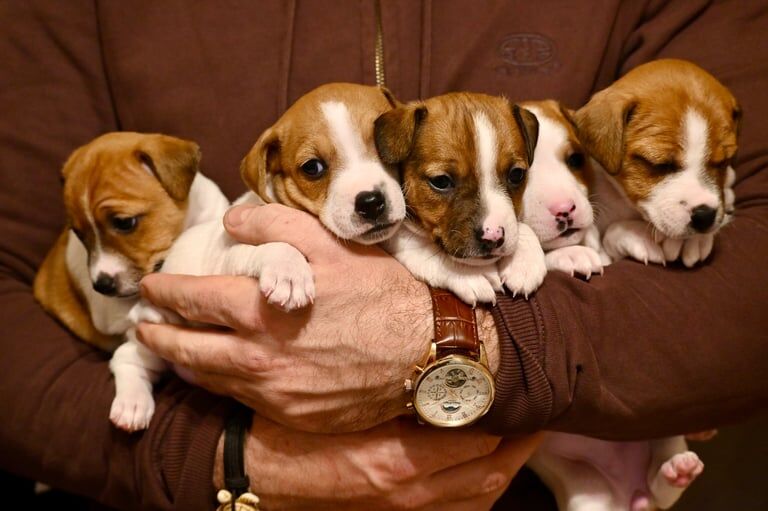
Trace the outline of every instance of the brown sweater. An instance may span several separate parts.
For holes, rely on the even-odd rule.
[[[106,356],[73,339],[32,301],[33,273],[63,226],[63,213],[58,175],[61,163],[73,148],[106,131],[119,129],[173,134],[198,141],[203,149],[205,170],[233,198],[244,189],[237,172],[239,161],[260,133],[297,97],[319,84],[334,81],[373,83],[374,16],[373,1],[321,1],[199,2],[171,0],[33,2],[18,0],[0,5],[0,344],[0,467],[124,509],[212,509],[211,472],[215,446],[231,402],[170,378],[157,387],[157,414],[148,432],[129,436],[114,429],[106,418],[113,391]],[[762,0],[660,2],[656,1],[532,2],[521,0],[481,2],[386,0],[383,9],[388,85],[403,101],[461,89],[505,94],[514,99],[559,98],[573,108],[634,65],[662,56],[691,59],[718,76],[740,99],[745,112],[738,169],[736,220],[719,235],[711,261],[693,271],[620,262],[589,283],[554,273],[530,302],[502,297],[495,313],[503,344],[497,403],[485,426],[510,434],[544,427],[613,438],[636,438],[697,430],[745,417],[768,402],[768,317],[763,310],[768,300],[768,178],[768,13]]]

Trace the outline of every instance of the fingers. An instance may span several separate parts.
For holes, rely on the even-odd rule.
[[[259,352],[255,343],[226,332],[187,328],[174,325],[142,323],[137,328],[138,340],[156,354],[165,360],[193,371],[196,379],[200,373],[234,374],[254,379],[269,362]]]
[[[278,204],[271,204],[262,206],[250,206],[242,205],[231,208],[224,217],[224,224],[229,234],[239,242],[254,245],[270,242],[284,242],[293,246],[305,255],[310,262],[315,262],[329,256],[333,251],[339,247],[337,240],[329,231],[325,229],[315,217],[301,211]]]
[[[466,462],[436,473],[424,480],[416,482],[409,490],[404,492],[404,497],[412,503],[418,504],[422,502],[426,505],[437,503],[455,503],[456,509],[465,509],[462,505],[470,502],[475,504],[488,499],[494,500],[507,486],[517,472],[529,458],[543,438],[542,433],[518,438],[504,440],[492,454]],[[444,449],[440,453],[446,454]]]
[[[226,276],[193,276],[160,274],[156,273],[146,276],[141,283],[141,294],[154,305],[175,311],[187,320],[196,322],[228,327],[236,330],[255,331],[263,331],[263,318],[261,313],[266,308],[257,280],[248,277]]]

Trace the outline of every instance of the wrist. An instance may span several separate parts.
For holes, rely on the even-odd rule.
[[[478,332],[485,349],[488,362],[488,368],[494,376],[497,374],[500,362],[500,352],[498,332],[490,307],[486,306],[478,306],[475,311],[478,325]]]

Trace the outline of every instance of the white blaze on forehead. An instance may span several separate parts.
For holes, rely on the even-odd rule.
[[[514,217],[514,209],[511,201],[504,190],[500,188],[496,173],[498,152],[497,135],[495,128],[491,123],[485,113],[476,111],[473,115],[474,127],[474,137],[476,152],[476,171],[478,175],[480,195],[480,200],[487,216],[483,220],[483,228],[494,229],[498,227],[504,227],[507,231],[510,216]]]
[[[321,103],[320,107],[327,122],[333,142],[339,153],[341,159],[345,168],[349,168],[354,166],[354,164],[364,159],[364,144],[358,129],[353,124],[348,109],[344,103],[335,101]]]
[[[685,114],[683,120],[683,164],[685,169],[698,168],[703,171],[706,166],[709,156],[708,140],[709,130],[706,120],[699,113],[692,109],[688,109]]]

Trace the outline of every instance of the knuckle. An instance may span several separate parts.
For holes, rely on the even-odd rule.
[[[264,373],[271,366],[269,357],[257,352],[257,350],[253,348],[249,348],[244,350],[236,352],[230,352],[228,356],[233,367],[237,368],[243,373],[251,375]]]
[[[479,489],[482,494],[490,494],[502,491],[507,486],[511,480],[511,476],[499,471],[495,471],[487,475],[480,486]]]

